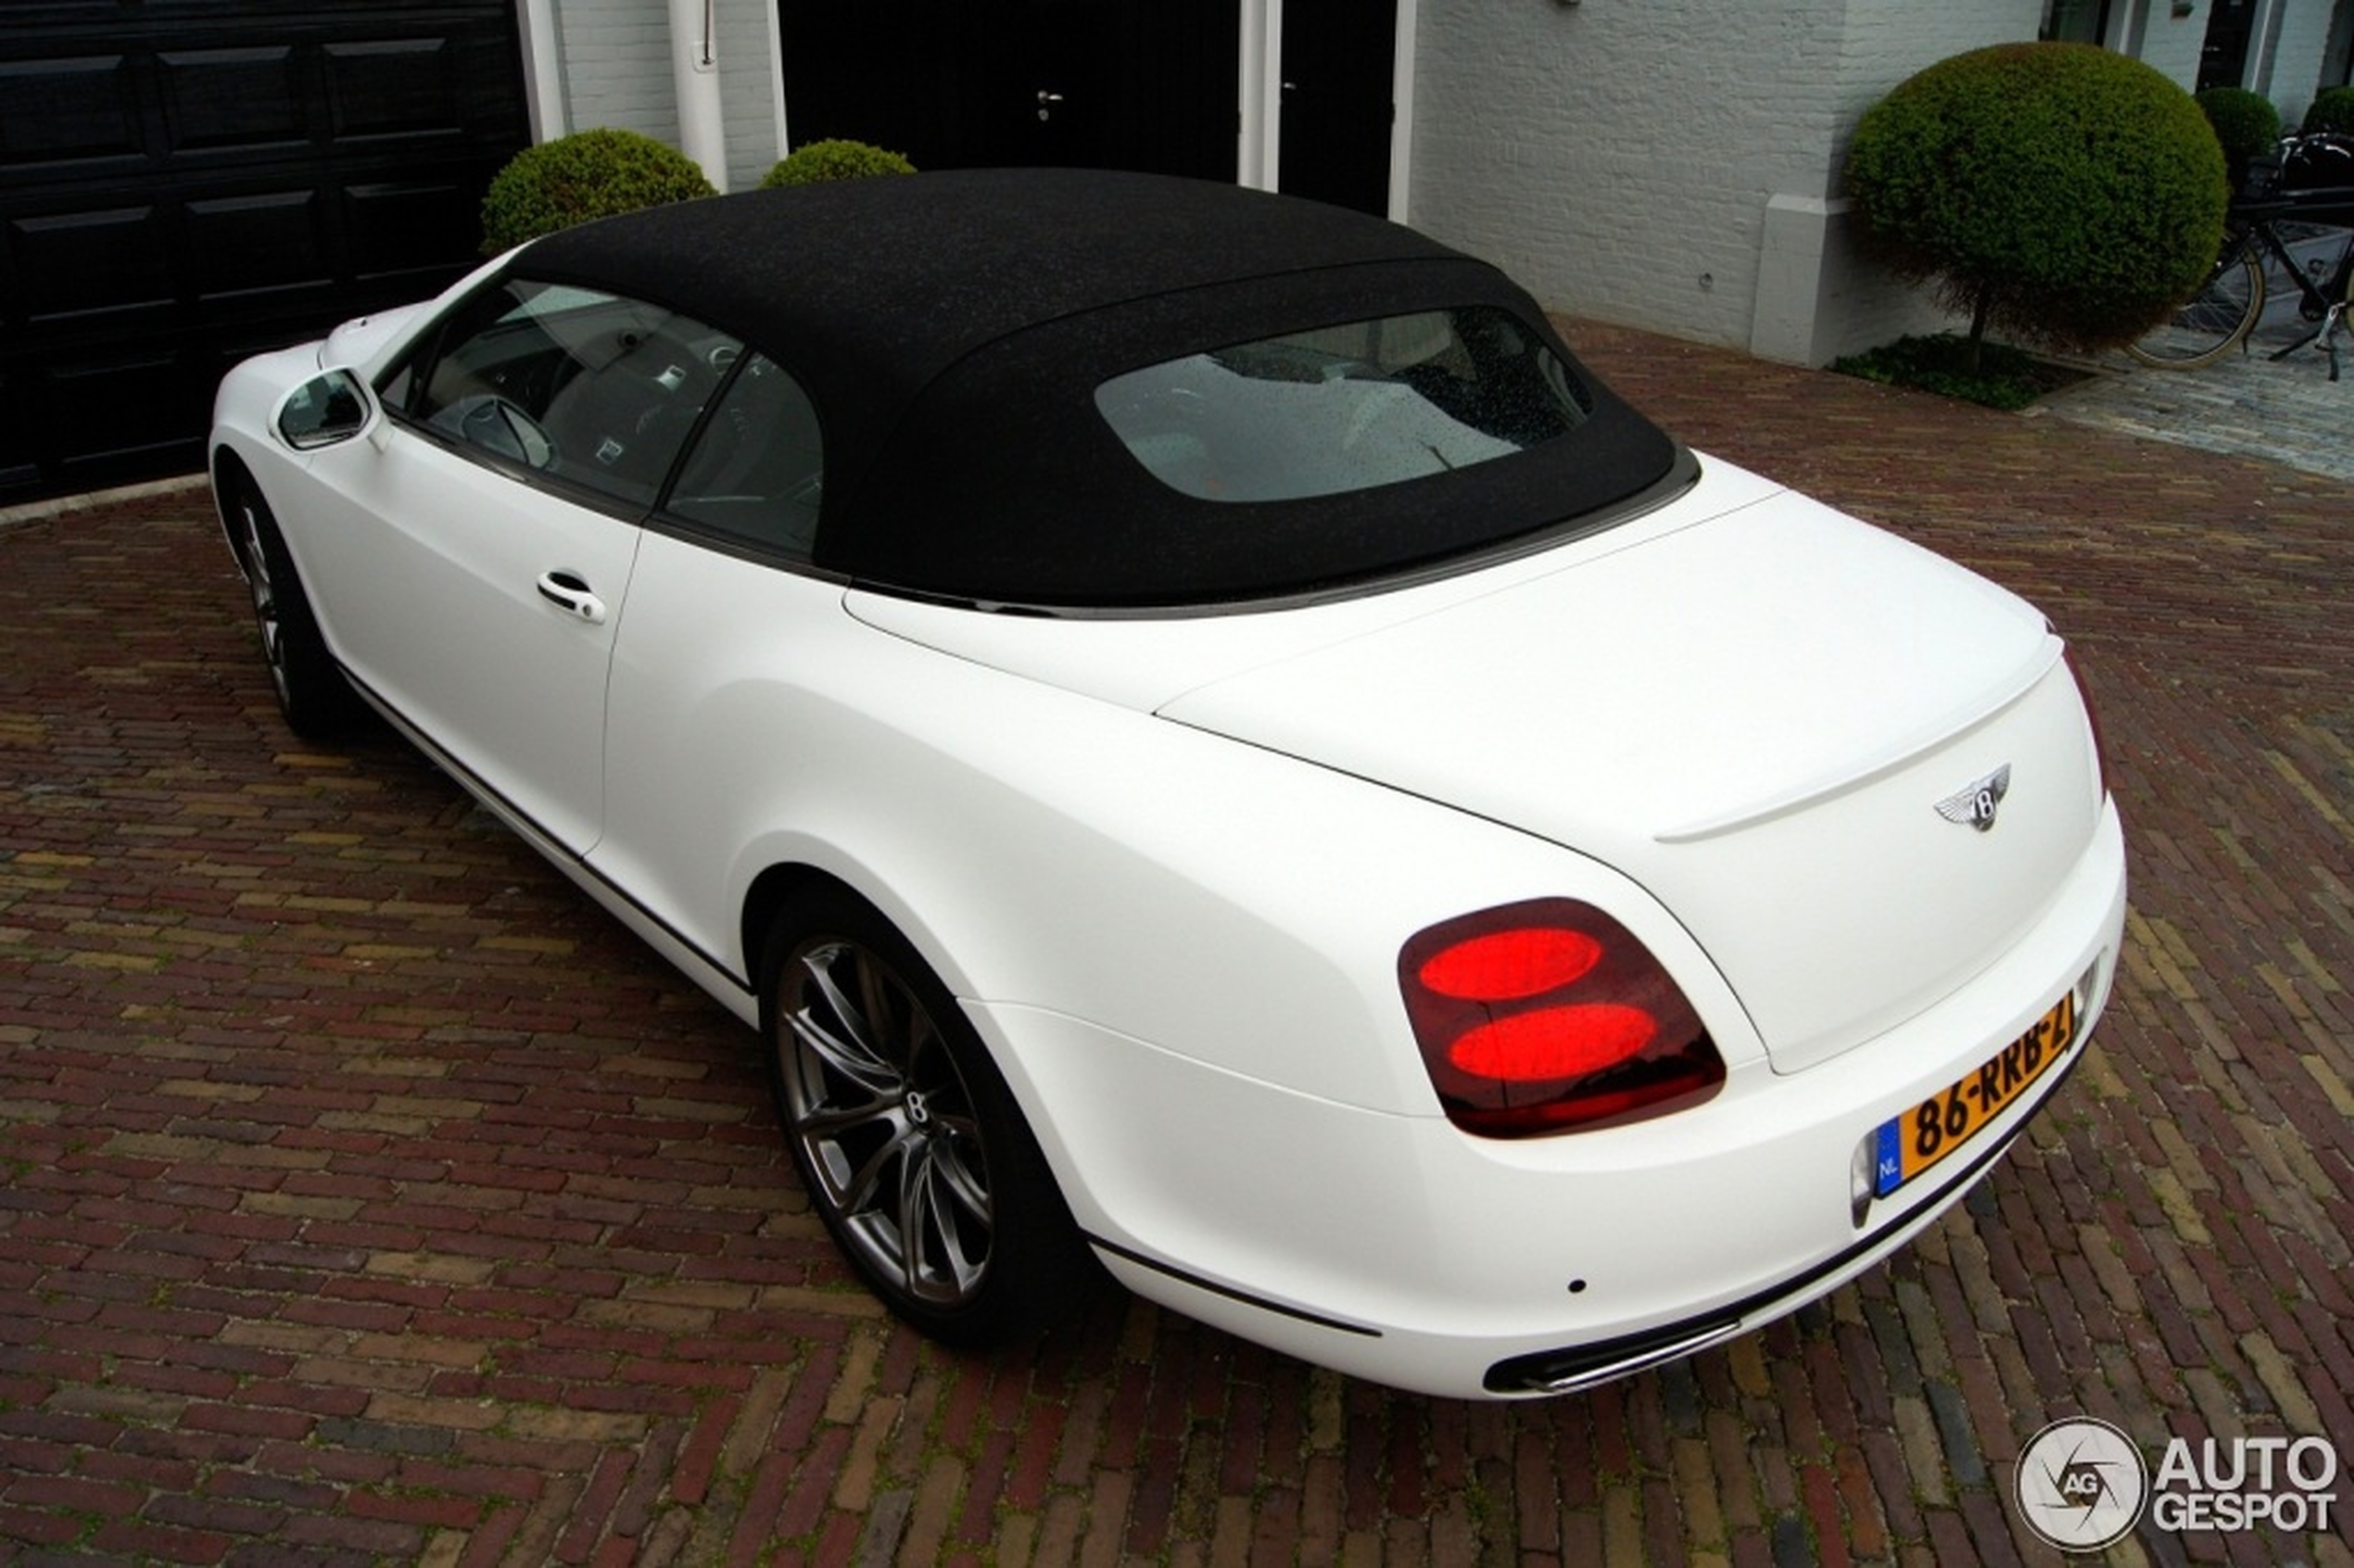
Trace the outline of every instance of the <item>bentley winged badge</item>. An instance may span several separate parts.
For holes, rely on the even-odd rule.
[[[1968,784],[1955,793],[1937,802],[1935,807],[1940,816],[1950,822],[1969,826],[1981,832],[1990,831],[1994,825],[1998,809],[2009,788],[2012,767],[2006,763],[1991,773]]]

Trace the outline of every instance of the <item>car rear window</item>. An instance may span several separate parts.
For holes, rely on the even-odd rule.
[[[1230,503],[1285,501],[1363,490],[1475,466],[1551,441],[1585,423],[1592,400],[1569,366],[1503,309],[1471,307],[1386,316],[1255,340],[1169,360],[1107,379],[1095,391],[1095,407],[1130,454],[1159,481],[1190,499]]]
[[[811,391],[829,420],[826,496],[813,563],[871,588],[1050,613],[1153,613],[1357,592],[1602,528],[1689,484],[1692,467],[1673,441],[1584,371],[1524,290],[1468,258],[1293,271],[1109,303],[1043,321],[961,353],[859,442],[860,405]]]

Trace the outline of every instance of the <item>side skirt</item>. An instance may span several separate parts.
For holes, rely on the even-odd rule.
[[[551,837],[533,818],[443,751],[399,710],[345,666],[337,665],[353,689],[408,740],[542,857],[654,951],[749,1027],[758,1028],[758,1000],[750,980],[686,938],[622,888]]]

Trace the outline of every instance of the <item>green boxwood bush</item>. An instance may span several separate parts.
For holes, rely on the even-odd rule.
[[[1846,165],[1846,185],[1868,241],[1899,275],[1934,286],[1943,303],[1969,316],[1969,343],[1981,344],[1990,326],[2031,344],[2086,351],[2132,340],[2203,283],[2218,252],[2228,190],[2225,165],[2216,136],[2190,95],[2145,64],[2092,45],[2048,43],[1996,45],[1941,61],[1901,84],[1861,120]]]
[[[2261,95],[2244,87],[2215,87],[2196,93],[2195,99],[2212,127],[2228,162],[2235,172],[2250,160],[2270,151],[2281,134],[2281,118],[2273,105]]]
[[[2318,94],[2306,113],[2301,129],[2308,133],[2324,132],[2354,134],[2354,85],[2330,87]]]
[[[599,218],[717,194],[698,165],[677,150],[639,133],[612,128],[581,131],[521,151],[492,179],[483,205],[484,254],[493,256],[526,240]]]
[[[915,166],[903,155],[855,140],[829,139],[806,144],[775,165],[761,183],[765,188],[882,175],[915,173]]]

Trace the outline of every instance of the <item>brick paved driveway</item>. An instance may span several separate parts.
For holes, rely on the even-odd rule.
[[[202,1562],[649,1563],[788,1562],[1993,1562],[2051,1560],[2012,1520],[2007,1466],[2047,1420],[2091,1412],[2138,1437],[2325,1435],[2354,1461],[2354,487],[1589,328],[1590,358],[1694,444],[1773,473],[1971,563],[2038,600],[2073,639],[2100,710],[2133,842],[2135,910],[2120,993],[2085,1071],[1966,1207],[1895,1262],[1792,1321],[1615,1387],[1543,1404],[1482,1408],[1403,1397],[1320,1373],[1141,1306],[1115,1302],[1040,1353],[957,1359],[895,1332],[845,1280],[783,1161],[748,1040],[394,740],[314,751],[279,727],[231,574],[199,495],[146,500],[0,529],[0,1562],[101,1558]],[[2118,1560],[2354,1562],[2345,1536],[2176,1536],[2146,1526]]]

